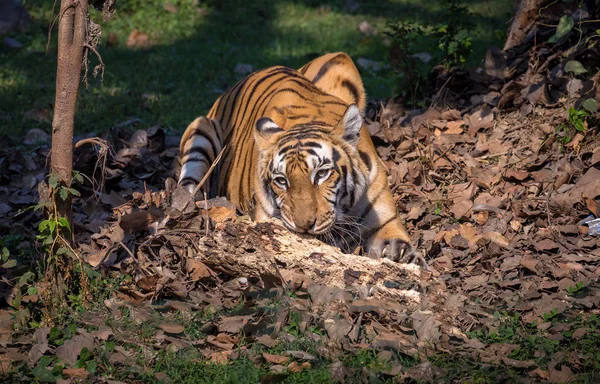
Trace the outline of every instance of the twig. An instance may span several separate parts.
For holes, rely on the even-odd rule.
[[[220,160],[227,146],[225,145],[215,159],[210,167],[207,172],[196,187],[195,188],[191,195],[190,199],[185,205],[182,210],[183,212],[187,208],[190,202],[194,201],[194,199],[196,195],[210,176],[212,172]]]
[[[451,79],[451,76],[449,76],[447,80],[445,82],[435,94],[431,104],[428,109],[434,108],[438,100],[441,96],[441,94],[444,90],[447,85]]]
[[[205,225],[205,231],[207,237],[209,233],[209,231],[210,221],[208,213],[208,212],[207,194],[205,190],[204,192],[205,206],[205,220],[206,218]]]
[[[118,242],[118,244],[133,258],[131,259],[135,259],[135,257],[131,250],[121,241]]]
[[[76,150],[86,144],[90,144],[99,146],[100,148],[98,152],[98,158],[94,167],[94,170],[90,180],[93,188],[98,195],[98,197],[103,188],[105,180],[105,175],[106,165],[109,152],[113,157],[115,156],[114,152],[111,147],[107,141],[97,137],[87,138],[80,140],[75,144]],[[98,169],[100,170],[100,175],[99,180],[97,184],[95,182],[95,176]]]
[[[104,71],[105,65],[100,54],[98,52],[94,47],[87,43],[86,44],[85,42],[84,47],[89,49],[90,50],[95,54],[98,59],[100,63],[100,67],[102,72],[101,76],[101,80],[103,80],[104,75]],[[97,74],[96,69],[94,69],[94,71],[93,75],[96,76]],[[87,69],[87,65],[86,63],[86,67]]]
[[[546,24],[541,22],[536,22],[537,25],[539,25],[547,27],[557,28],[559,26],[557,25]],[[600,20],[582,20],[584,21],[579,21],[578,24],[589,23],[596,23],[600,22]]]

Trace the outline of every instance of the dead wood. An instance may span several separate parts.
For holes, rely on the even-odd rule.
[[[413,264],[399,264],[386,259],[373,259],[362,256],[343,254],[339,249],[325,244],[313,238],[302,238],[273,223],[258,223],[248,226],[238,223],[229,223],[220,231],[215,231],[197,241],[198,250],[194,257],[214,270],[232,277],[258,277],[267,285],[271,280],[278,285],[282,283],[295,289],[317,284],[344,288],[348,286],[363,285],[374,287],[372,291],[389,298],[396,297],[404,301],[419,302],[421,290],[430,285],[434,285],[431,273]]]

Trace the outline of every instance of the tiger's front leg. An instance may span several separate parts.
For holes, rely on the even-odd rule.
[[[370,257],[376,258],[380,258],[384,257],[397,262],[405,262],[411,258],[415,251],[410,239],[407,233],[397,218],[395,218],[376,231],[367,242],[366,249]]]
[[[409,237],[404,228],[397,218],[387,224],[371,236],[366,247],[369,256],[375,258],[386,258],[399,263],[411,263],[416,264],[425,269],[430,269],[424,257],[419,254],[412,245]]]
[[[364,217],[367,223],[371,223],[371,229],[367,240],[363,248],[371,258],[386,258],[396,262],[409,263],[413,263],[419,265],[425,269],[429,268],[424,258],[417,253],[407,232],[400,220],[394,200],[387,184],[387,176],[382,172],[384,167],[380,166],[376,177],[369,192],[370,196],[369,199],[372,203],[372,207],[367,217]]]

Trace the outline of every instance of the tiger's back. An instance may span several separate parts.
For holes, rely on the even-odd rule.
[[[360,76],[351,59],[346,54],[336,53],[321,57],[309,63],[298,71],[279,66],[258,71],[241,80],[216,101],[207,116],[196,119],[185,131],[180,145],[182,166],[179,183],[193,189],[200,181],[218,154],[225,148],[219,165],[204,187],[211,196],[225,196],[242,210],[258,220],[278,216],[290,230],[325,236],[350,223],[357,224],[349,230],[361,232],[353,240],[380,255],[391,252],[412,251],[409,238],[399,220],[387,182],[387,175],[359,115],[365,105],[365,94]]]

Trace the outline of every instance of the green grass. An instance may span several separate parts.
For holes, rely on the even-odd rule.
[[[120,122],[136,117],[143,120],[142,126],[160,124],[181,131],[198,115],[205,113],[217,97],[240,77],[232,70],[238,63],[249,64],[256,69],[277,64],[298,67],[324,52],[345,51],[355,59],[363,57],[386,64],[389,39],[385,36],[386,22],[400,19],[413,20],[433,20],[440,11],[439,3],[408,0],[358,2],[358,10],[348,11],[345,0],[313,1],[170,0],[180,10],[176,13],[166,12],[163,0],[129,0],[119,3],[116,15],[109,23],[101,23],[105,31],[99,51],[106,65],[104,80],[90,79],[90,88],[81,87],[76,118],[76,133],[101,132]],[[50,132],[50,121],[37,121],[28,116],[30,111],[45,111],[48,116],[53,107],[56,64],[56,26],[46,52],[48,31],[53,19],[52,0],[24,0],[34,20],[27,34],[11,36],[25,45],[17,51],[0,48],[0,135],[13,140],[36,126]],[[505,30],[512,4],[511,0],[495,1],[467,1],[469,7],[476,15],[477,30],[474,34],[474,51],[469,64],[478,64],[489,45],[501,45],[501,34]],[[372,98],[387,98],[395,95],[395,76],[388,68],[375,73],[365,71],[363,75],[368,94]],[[126,44],[127,38],[134,28],[150,36],[154,46],[144,49],[129,48]],[[358,24],[365,19],[381,32],[375,37],[365,37],[358,30]],[[112,33],[117,36],[118,44],[107,46],[107,36]],[[98,12],[93,12],[94,19],[100,23],[101,18]],[[96,57],[91,57],[91,68],[97,63]],[[12,141],[2,140],[5,145]]]

